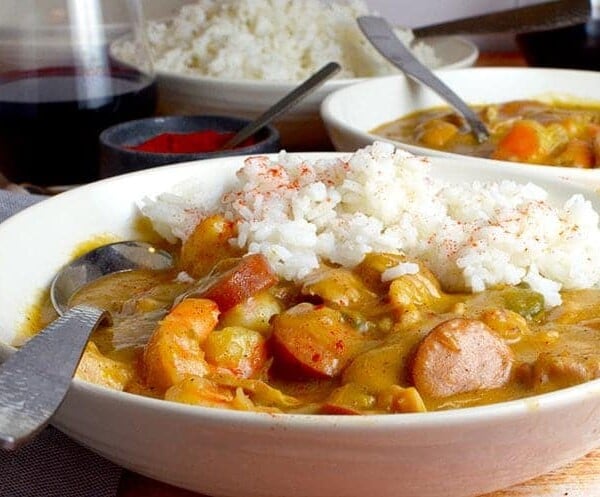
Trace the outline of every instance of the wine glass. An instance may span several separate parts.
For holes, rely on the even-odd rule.
[[[0,171],[14,182],[44,186],[75,185],[92,181],[99,178],[99,153],[98,136],[102,130],[116,123],[152,115],[156,108],[157,91],[149,50],[145,37],[144,20],[140,0],[1,0],[0,5]],[[119,64],[110,54],[111,44],[125,36],[136,53],[136,66]]]

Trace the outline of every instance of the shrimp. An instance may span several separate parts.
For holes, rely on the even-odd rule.
[[[188,298],[177,304],[159,324],[151,336],[144,350],[143,361],[148,387],[165,390],[191,375],[203,377],[210,369],[204,357],[204,352],[201,347],[210,332],[214,329],[218,322],[219,310],[216,303],[208,299],[194,298]]]
[[[213,215],[202,220],[183,243],[181,249],[180,263],[184,270],[194,278],[199,278],[207,275],[218,262],[225,259],[241,255],[241,251],[229,243],[230,239],[236,236],[236,229],[235,224],[226,220],[222,215]]]

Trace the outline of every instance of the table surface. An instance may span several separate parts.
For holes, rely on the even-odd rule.
[[[541,476],[522,484],[503,490],[491,493],[480,497],[591,497],[600,494],[600,448],[584,457],[566,466],[546,475]],[[126,471],[123,476],[117,497],[199,497],[199,494],[184,490]],[[481,53],[475,66],[527,66],[520,53],[512,52]]]

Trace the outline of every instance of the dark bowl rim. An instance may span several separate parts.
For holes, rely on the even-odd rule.
[[[208,152],[177,153],[167,152],[153,152],[133,150],[128,146],[112,141],[112,134],[117,132],[145,122],[167,122],[183,119],[195,120],[216,119],[226,121],[243,126],[251,122],[251,119],[241,117],[216,114],[192,114],[188,115],[178,115],[154,116],[126,121],[110,126],[101,132],[98,139],[101,146],[110,147],[120,152],[143,157],[156,157],[187,158],[191,160],[223,155],[250,155],[258,153],[273,153],[268,150],[264,151],[254,150],[258,147],[280,144],[280,134],[276,127],[271,124],[264,125],[256,134],[261,132],[265,134],[264,138],[251,145],[227,150]]]

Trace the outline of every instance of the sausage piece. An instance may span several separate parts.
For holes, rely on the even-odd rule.
[[[444,322],[434,327],[417,348],[412,367],[412,375],[415,386],[422,395],[439,398],[461,393],[500,387],[508,381],[511,371],[513,356],[512,350],[483,322],[469,319],[455,318]]]
[[[281,374],[288,377],[309,378],[331,378],[337,376],[355,353],[360,340],[359,333],[344,322],[343,316],[339,311],[323,306],[314,306],[308,303],[302,303],[274,317],[272,323],[271,347],[274,359],[274,368]]]
[[[273,286],[278,282],[278,278],[265,257],[261,254],[251,254],[242,258],[235,267],[221,275],[211,284],[200,293],[200,297],[212,300],[217,303],[220,311],[224,312],[230,309],[254,295]]]

